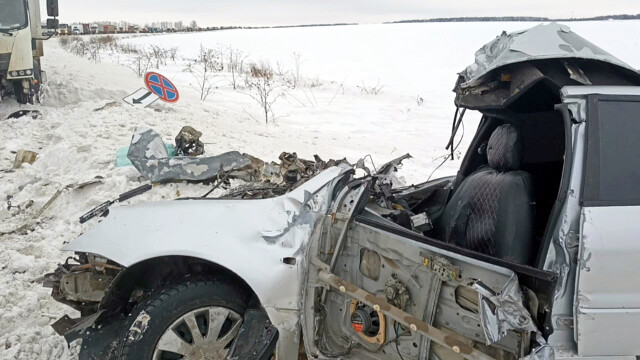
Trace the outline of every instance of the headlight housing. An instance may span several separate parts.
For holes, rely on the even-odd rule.
[[[18,70],[10,71],[9,74],[12,77],[19,77],[30,76],[33,74],[33,70],[31,69],[26,69],[22,70]]]

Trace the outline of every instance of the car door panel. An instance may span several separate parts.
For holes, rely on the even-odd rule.
[[[575,316],[576,320],[575,335],[580,356],[630,355],[634,356],[640,354],[640,344],[637,340],[640,329],[640,284],[634,276],[640,272],[640,243],[638,239],[640,212],[640,161],[638,154],[640,146],[636,138],[640,132],[640,96],[623,96],[589,95],[587,102],[587,149],[582,198],[581,225],[577,271],[577,289],[575,297]]]

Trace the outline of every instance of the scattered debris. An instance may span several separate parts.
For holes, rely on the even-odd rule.
[[[122,148],[117,152],[116,159],[116,167],[126,167],[133,166],[132,162],[128,159],[128,153],[130,148],[128,146]],[[174,145],[165,142],[165,146],[167,150],[169,157],[174,157],[176,152]]]
[[[89,181],[78,184],[71,184],[66,186],[65,189],[83,189],[92,185],[100,184],[104,184],[104,177],[100,176],[96,176],[94,179]]]
[[[64,188],[58,190],[29,220],[23,225],[13,230],[5,232],[0,232],[0,236],[5,235],[16,233],[19,234],[23,234],[29,231],[33,230],[39,221],[38,220],[63,192]]]
[[[159,134],[151,129],[142,129],[135,132],[128,153],[128,157],[138,171],[146,178],[154,183],[180,180],[193,181],[204,181],[216,178],[222,168],[224,172],[243,168],[251,164],[251,158],[236,151],[226,153],[211,157],[191,157],[179,156],[171,158]]]
[[[34,219],[38,219],[55,201],[62,193],[63,189],[59,189],[45,204],[33,217]]]
[[[19,150],[16,155],[16,157],[14,163],[13,168],[16,169],[20,168],[24,163],[32,164],[37,160],[37,156],[38,154],[34,152],[26,150]]]
[[[25,224],[15,229],[6,232],[0,231],[0,236],[17,233],[18,234],[23,234],[32,230],[40,223],[40,218],[62,194],[66,190],[80,190],[96,184],[104,184],[104,179],[100,176],[96,176],[95,178],[89,181],[78,184],[70,184],[63,187],[56,191],[56,192],[42,207],[27,220]],[[34,201],[30,200],[25,203],[18,206],[13,206],[11,201],[14,197],[10,195],[7,198],[7,209],[17,208],[18,212],[14,216],[24,212],[34,206]]]
[[[22,212],[23,212],[33,206],[34,202],[33,200],[29,200],[26,202],[19,205],[13,205],[12,200],[13,200],[13,196],[11,195],[7,195],[7,211],[11,211],[13,209],[17,209],[17,213],[13,215],[16,215]]]
[[[12,119],[18,119],[24,117],[28,115],[31,116],[32,119],[36,119],[42,115],[42,113],[38,110],[20,110],[10,114],[7,118],[7,120]]]
[[[200,140],[201,135],[202,137],[202,132],[199,131],[190,126],[184,126],[179,133],[175,140],[176,146],[176,156],[190,156],[192,157],[204,155],[205,151],[204,148],[204,144]]]
[[[94,109],[93,111],[95,112],[105,110],[110,108],[119,107],[121,106],[121,103],[117,101],[113,101],[107,103],[103,106],[99,108]]]
[[[235,188],[223,196],[223,198],[241,198],[246,199],[269,198],[282,195],[298,187],[319,173],[331,167],[343,164],[349,164],[346,159],[325,161],[315,154],[314,161],[302,159],[295,153],[291,153],[283,152],[279,157],[280,163],[272,162],[268,163],[251,156],[252,161],[251,165],[243,169],[231,172],[229,178],[242,180],[248,182]]]
[[[186,125],[176,139],[176,152],[187,155],[171,157],[159,134],[151,129],[140,129],[134,134],[128,154],[128,158],[136,169],[146,178],[154,183],[177,181],[216,182],[214,188],[202,197],[206,197],[230,179],[242,180],[247,183],[237,187],[231,192],[224,196],[228,198],[240,197],[245,198],[266,198],[281,195],[299,186],[323,170],[344,163],[348,163],[346,159],[325,161],[316,155],[313,161],[299,158],[297,154],[284,152],[279,157],[280,162],[266,162],[253,156],[235,151],[209,157],[197,157],[192,155],[205,152],[203,145],[199,140],[202,133]]]
[[[137,188],[122,194],[117,199],[105,202],[102,204],[96,207],[87,213],[80,217],[79,222],[83,224],[92,219],[99,216],[103,216],[107,215],[110,207],[111,206],[116,203],[123,202],[137,196],[149,191],[154,187],[150,184],[146,184],[141,186]]]

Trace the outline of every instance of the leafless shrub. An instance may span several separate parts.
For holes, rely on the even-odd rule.
[[[84,57],[87,53],[88,48],[88,44],[80,37],[75,37],[69,38],[69,43],[68,48],[70,52],[76,55]]]
[[[358,86],[358,88],[360,88],[362,94],[371,95],[379,95],[384,87],[384,86],[380,85],[380,79],[378,79],[378,81],[376,85],[372,86],[368,86],[363,83],[365,82],[362,82],[362,86]]]
[[[246,94],[259,104],[262,110],[266,124],[275,121],[275,115],[273,111],[273,106],[277,100],[285,95],[282,90],[282,86],[275,81],[273,70],[268,64],[263,64],[257,65],[255,64],[251,66],[251,72],[245,78],[245,85],[253,92]]]
[[[130,60],[127,66],[131,69],[140,77],[147,73],[150,68],[152,63],[150,55],[146,50],[142,49],[138,49],[133,55]]]
[[[424,100],[419,94],[416,99],[416,102],[418,106],[422,106],[424,104]]]
[[[68,49],[69,46],[71,42],[71,38],[66,36],[62,36],[57,38],[62,48],[67,49]]]
[[[223,69],[222,60],[219,56],[219,52],[205,47],[201,45],[197,59],[187,65],[184,71],[191,73],[196,81],[196,90],[200,93],[200,97],[202,101],[206,100],[209,95],[213,92],[215,85],[214,81],[215,74]]]
[[[160,47],[155,45],[151,45],[149,51],[148,51],[156,69],[159,69],[161,65],[166,65],[166,63],[167,55],[168,51]]]
[[[276,64],[276,66],[274,70],[275,75],[285,80],[286,81],[289,77],[290,71],[286,69],[284,65],[281,62],[277,61]]]
[[[167,55],[175,64],[177,56],[179,48],[177,47],[172,47],[168,49],[167,50]]]
[[[92,37],[92,39],[96,39],[95,41],[99,43],[104,46],[108,46],[112,44],[116,44],[117,46],[117,40],[115,36],[111,35],[101,35],[103,36]]]
[[[265,64],[252,64],[250,67],[250,73],[252,78],[264,78],[269,80],[273,80],[274,76],[274,72],[273,70],[269,65]]]
[[[308,84],[307,85],[311,88],[313,88],[320,87],[322,84],[318,75],[314,78],[309,80]]]
[[[87,47],[87,50],[88,58],[92,61],[96,63],[100,61],[100,56],[102,49],[102,47],[97,43],[92,43],[90,42]]]
[[[118,49],[118,51],[124,54],[138,54],[139,51],[137,46],[127,43],[123,43],[125,44],[119,44]]]

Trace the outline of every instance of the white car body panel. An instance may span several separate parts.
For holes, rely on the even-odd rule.
[[[632,275],[640,273],[640,242],[637,241],[636,222],[640,215],[640,206],[610,206],[608,207],[585,207],[582,212],[582,226],[578,267],[578,283],[576,297],[576,337],[580,356],[633,355],[640,354],[640,343],[635,332],[627,333],[622,329],[635,329],[640,322],[640,283]]]
[[[189,256],[209,261],[231,270],[245,281],[257,295],[272,321],[279,331],[281,339],[287,339],[278,343],[278,354],[292,354],[296,352],[299,338],[299,311],[302,294],[302,281],[306,265],[304,259],[305,249],[318,219],[326,213],[329,203],[327,196],[332,187],[332,181],[350,169],[345,167],[332,167],[321,173],[290,193],[276,198],[260,200],[191,200],[150,203],[133,206],[114,207],[108,216],[94,228],[63,248],[62,250],[97,254],[128,267],[146,260],[164,256]],[[302,204],[313,195],[310,204],[317,208],[308,212]],[[284,264],[283,258],[296,258],[295,265]]]
[[[300,213],[305,194],[314,193],[342,173],[343,168],[335,167],[327,170],[285,196],[262,200],[191,200],[149,203],[133,206],[112,207],[109,215],[93,229],[64,247],[64,251],[86,252],[100,255],[127,267],[149,259],[165,256],[189,256],[211,261],[232,270],[249,284],[264,304],[286,309],[298,309],[300,292],[297,286],[299,271],[297,266],[282,264],[282,258],[293,257],[302,261],[302,254],[300,250],[309,238],[313,226],[288,227]],[[287,232],[275,244],[268,241],[263,237],[270,237]]]

